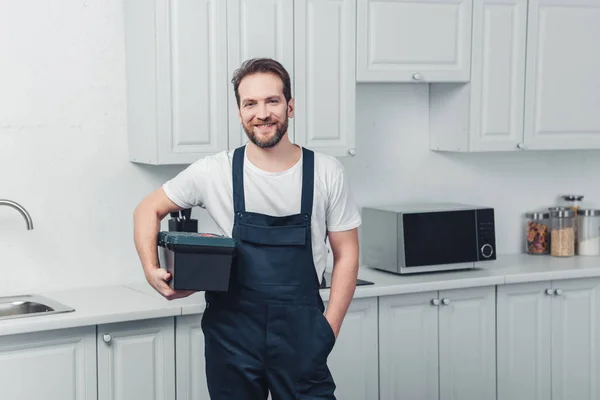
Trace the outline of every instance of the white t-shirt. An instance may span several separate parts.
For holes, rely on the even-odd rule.
[[[163,185],[164,192],[174,203],[183,208],[201,207],[207,210],[223,236],[231,237],[234,220],[234,212],[232,192],[232,163],[234,150],[205,157],[195,162]],[[343,231],[358,227],[361,223],[360,213],[351,195],[342,164],[335,157],[315,152],[314,193],[311,227],[314,264],[320,282],[327,263],[327,232]],[[275,216],[283,216],[301,213],[302,164],[303,156],[293,167],[281,172],[266,172],[259,169],[249,161],[245,152],[244,169],[244,187],[246,211]]]

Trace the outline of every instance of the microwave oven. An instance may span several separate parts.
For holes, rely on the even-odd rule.
[[[362,212],[361,243],[363,262],[366,266],[399,274],[464,269],[474,268],[476,262],[496,259],[494,208],[452,203],[403,203],[391,206],[375,207],[363,207]]]

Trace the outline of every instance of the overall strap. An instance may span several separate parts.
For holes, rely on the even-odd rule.
[[[302,149],[303,153],[303,165],[302,186],[301,209],[301,213],[311,215],[313,206],[314,182],[314,152],[303,147]]]
[[[237,213],[241,212],[245,212],[245,205],[244,188],[243,177],[245,150],[245,146],[243,146],[235,149],[233,157],[232,174],[233,196],[234,212]]]

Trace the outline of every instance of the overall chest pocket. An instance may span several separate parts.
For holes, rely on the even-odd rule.
[[[239,279],[245,284],[289,286],[299,286],[301,277],[308,262],[313,269],[311,248],[308,244],[308,229],[305,224],[299,225],[263,226],[240,222],[234,228],[234,236],[238,241],[237,254]]]

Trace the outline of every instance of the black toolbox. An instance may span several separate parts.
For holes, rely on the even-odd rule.
[[[159,249],[162,254],[160,265],[171,273],[170,287],[175,290],[218,291],[228,291],[232,263],[235,253],[236,244],[235,239],[208,233],[186,232],[170,232],[160,231],[158,237],[158,243]]]

